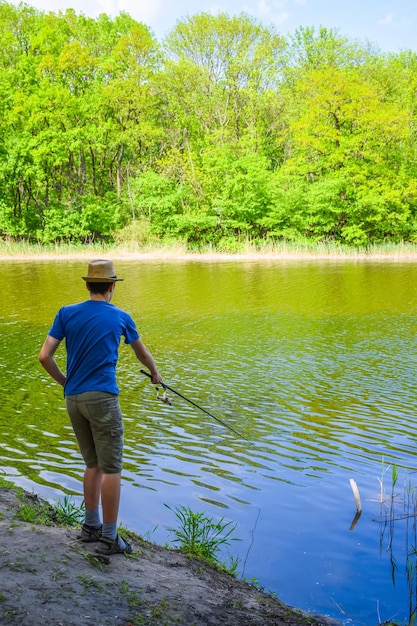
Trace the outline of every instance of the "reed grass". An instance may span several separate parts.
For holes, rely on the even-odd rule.
[[[101,241],[86,243],[77,242],[73,243],[60,242],[47,244],[35,243],[24,240],[16,241],[0,238],[0,260],[26,260],[68,258],[89,258],[106,255],[116,259],[142,258],[157,259],[192,259],[245,260],[249,258],[253,260],[278,259],[300,260],[307,259],[350,260],[377,260],[404,261],[417,259],[417,245],[410,243],[388,243],[371,245],[366,248],[355,248],[333,242],[313,243],[307,240],[294,243],[278,241],[263,242],[248,240],[241,242],[232,250],[210,245],[190,247],[184,242],[173,241],[168,243],[154,242],[146,244],[130,241],[105,242]]]
[[[405,571],[408,587],[408,617],[407,626],[415,626],[417,618],[417,489],[404,475],[403,493],[396,491],[400,475],[396,463],[386,467],[382,459],[382,475],[378,480],[380,484],[380,493],[378,502],[380,506],[380,515],[372,520],[378,522],[380,527],[380,537],[379,541],[381,553],[385,542],[385,551],[389,554],[392,582],[395,587],[398,565],[394,553],[394,532],[401,532],[405,542]],[[401,534],[395,545],[396,550],[404,551],[401,545],[402,539]],[[384,624],[391,624],[395,626],[395,622],[385,621]],[[405,528],[400,522],[405,521]]]
[[[226,521],[223,516],[220,520],[215,521],[203,512],[194,512],[188,507],[180,505],[173,509],[169,505],[165,504],[168,509],[175,514],[178,523],[178,527],[169,529],[175,536],[173,543],[179,544],[180,550],[191,557],[195,557],[227,571],[235,575],[238,563],[238,559],[232,558],[229,566],[219,561],[217,555],[222,546],[229,546],[231,541],[237,541],[238,539],[232,535],[236,528],[237,524],[230,521]]]

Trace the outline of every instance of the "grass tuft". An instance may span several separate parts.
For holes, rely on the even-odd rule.
[[[170,510],[174,512],[176,517],[179,522],[179,527],[175,529],[168,529],[176,536],[172,543],[179,543],[181,551],[190,556],[204,560],[233,574],[237,571],[238,559],[232,559],[230,565],[228,566],[218,560],[218,553],[223,546],[228,546],[230,542],[238,539],[232,536],[237,524],[230,521],[225,521],[224,516],[216,522],[211,518],[207,517],[204,512],[193,512],[189,507],[179,506],[173,509],[167,505],[164,505]]]

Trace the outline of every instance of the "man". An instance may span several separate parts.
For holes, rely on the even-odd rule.
[[[117,524],[120,496],[123,442],[123,425],[118,396],[119,392],[116,380],[116,368],[121,335],[132,348],[139,361],[150,370],[152,384],[159,384],[162,380],[151,354],[140,338],[134,322],[130,315],[111,303],[116,283],[124,279],[117,278],[113,263],[107,260],[95,260],[89,263],[87,276],[82,277],[90,294],[89,299],[80,303],[62,307],[57,314],[39,355],[39,361],[51,377],[64,387],[67,410],[86,466],[83,483],[85,510],[85,520],[81,530],[81,540],[85,542],[100,541],[96,551],[102,554],[128,553],[132,551],[130,544],[117,535]],[[67,351],[66,376],[60,369],[53,356],[64,337]],[[101,497],[103,525],[100,518],[99,506]]]

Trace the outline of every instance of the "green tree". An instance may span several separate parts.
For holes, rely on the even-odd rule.
[[[417,161],[416,120],[417,56],[410,51],[385,55],[367,43],[354,42],[330,29],[299,28],[288,40],[244,14],[237,16],[200,14],[178,23],[160,47],[147,26],[122,13],[113,19],[104,14],[93,20],[70,9],[57,14],[40,12],[26,5],[16,6],[0,1],[0,234],[49,241],[109,237],[133,223],[142,237],[178,239],[196,247],[209,243],[233,250],[244,239],[280,238],[342,241],[356,246],[384,240],[417,240]]]
[[[0,88],[4,95],[3,144],[0,150],[0,182],[6,207],[14,207],[4,211],[1,226],[4,232],[46,239],[57,237],[75,238],[110,234],[111,230],[124,224],[127,214],[127,202],[122,196],[122,188],[127,176],[123,168],[124,155],[137,155],[142,130],[147,128],[147,122],[141,129],[137,121],[143,115],[144,103],[150,108],[150,100],[144,92],[149,73],[155,68],[157,46],[148,29],[123,13],[113,21],[102,16],[96,21],[76,14],[72,9],[58,15],[40,13],[24,8],[13,8],[3,2],[0,6],[0,29],[8,35],[0,76]]]
[[[386,99],[386,95],[372,79],[365,80],[360,69],[326,67],[307,71],[291,88],[295,103],[284,136],[287,158],[278,175],[282,181],[305,181],[303,197],[296,210],[300,215],[304,235],[320,238],[335,238],[361,244],[370,240],[377,241],[389,237],[400,238],[407,234],[405,228],[408,217],[408,206],[401,198],[406,192],[404,176],[400,175],[402,169],[403,147],[410,142],[411,113]],[[274,211],[269,214],[270,221]]]

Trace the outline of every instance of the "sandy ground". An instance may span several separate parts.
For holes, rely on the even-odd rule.
[[[85,544],[77,540],[77,529],[53,525],[41,525],[22,521],[18,509],[31,509],[47,505],[34,494],[0,487],[0,624],[27,626],[203,626],[302,626],[324,624],[328,626],[337,623],[327,619],[302,613],[283,604],[278,600],[251,585],[210,567],[201,561],[190,559],[178,551],[164,548],[144,541],[137,537],[132,540],[134,551],[131,556],[115,555],[98,559],[94,551],[95,544]]]

